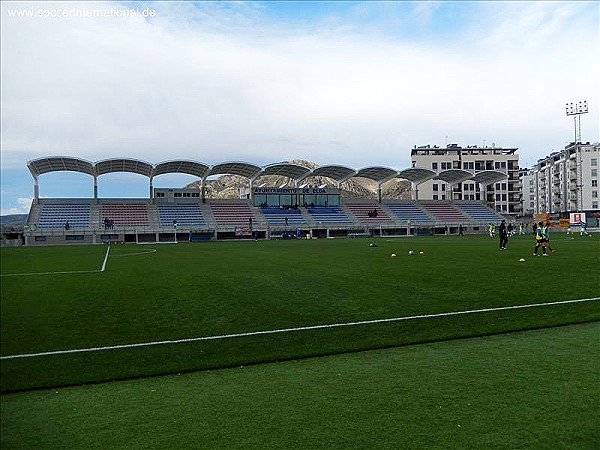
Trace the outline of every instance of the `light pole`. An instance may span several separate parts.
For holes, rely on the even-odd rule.
[[[574,135],[575,139],[574,141],[576,168],[576,182],[577,204],[577,211],[581,211],[583,200],[581,173],[581,156],[579,153],[579,145],[581,142],[581,115],[587,113],[588,113],[588,106],[586,101],[581,101],[577,103],[566,103],[566,116],[574,116]]]
[[[575,139],[574,144],[580,143],[581,139],[581,114],[588,113],[588,106],[586,101],[581,101],[577,103],[566,103],[566,116],[574,116],[574,129]]]

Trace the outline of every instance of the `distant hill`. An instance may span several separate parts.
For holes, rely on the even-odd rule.
[[[208,180],[205,184],[206,197],[219,199],[240,198],[240,189],[248,187],[248,181],[245,177],[234,175],[224,175],[214,180]],[[376,198],[377,183],[371,180],[363,178],[353,178],[340,184],[342,198]],[[405,180],[392,180],[382,185],[382,198],[387,199],[411,199],[411,183]],[[262,184],[278,187],[285,184],[292,185],[291,180],[283,176],[265,176],[257,179],[253,185],[257,186]],[[313,176],[305,179],[302,183],[317,186],[336,187],[335,181],[321,176]],[[314,169],[320,167],[315,163],[303,160],[293,160],[292,163]],[[200,182],[194,182],[184,187],[190,189],[200,189]]]
[[[0,223],[3,225],[22,225],[26,224],[27,219],[28,215],[26,214],[11,214],[13,215],[8,215],[0,216]]]

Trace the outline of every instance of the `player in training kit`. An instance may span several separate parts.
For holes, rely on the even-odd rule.
[[[546,245],[550,252],[555,252],[555,249],[553,249],[550,243],[549,233],[550,227],[550,223],[548,222],[546,222],[544,227],[543,228],[543,232],[545,239],[545,241]]]
[[[547,256],[546,250],[546,246],[545,237],[543,231],[543,222],[539,222],[536,227],[534,237],[535,235],[535,245],[534,249],[533,256],[539,256],[538,253],[539,248],[541,247],[543,256]]]

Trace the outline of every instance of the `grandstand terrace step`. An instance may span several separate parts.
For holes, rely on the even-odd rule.
[[[495,223],[503,219],[503,217],[495,212],[482,202],[472,201],[463,201],[459,202],[454,202],[455,206],[461,210],[465,214],[474,220],[480,222],[490,223],[489,222]]]
[[[186,203],[184,204],[157,205],[160,227],[171,226],[175,220],[179,226],[187,227],[196,226],[202,226],[207,225],[199,205]]]
[[[249,200],[210,200],[209,204],[211,209],[212,214],[217,225],[226,226],[247,226],[251,217],[254,223],[257,219],[251,209]]]
[[[261,212],[266,219],[269,225],[282,225],[280,226],[293,225],[295,226],[300,225],[308,225],[306,220],[299,209],[290,209],[268,208],[261,208]]]
[[[149,226],[148,203],[129,203],[125,202],[121,203],[110,203],[101,203],[101,213],[100,226],[104,226],[103,219],[109,219],[113,221],[115,227],[130,226]]]
[[[331,207],[323,207],[307,208],[307,211],[316,224],[348,225],[353,224],[352,218],[349,218],[341,208],[337,206],[333,206]]]
[[[69,223],[70,228],[89,228],[90,224],[90,203],[44,203],[41,207],[37,225],[40,228],[64,228],[66,223]]]
[[[394,223],[392,219],[383,208],[381,205],[374,201],[367,202],[351,201],[346,201],[344,204],[359,221],[364,224],[389,224]],[[376,214],[372,214],[375,212],[376,210]]]
[[[463,223],[469,221],[469,217],[464,214],[454,206],[448,202],[424,201],[420,201],[421,205],[428,213],[431,216],[438,221],[452,223]]]
[[[420,206],[416,201],[389,201],[384,204],[391,212],[396,220],[410,222],[415,224],[424,223],[431,223],[433,220]]]

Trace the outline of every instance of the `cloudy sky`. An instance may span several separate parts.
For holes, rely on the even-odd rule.
[[[443,1],[431,2],[97,2],[3,2],[1,14],[1,174],[2,214],[27,212],[34,182],[26,167],[27,160],[53,155],[73,156],[95,161],[115,157],[133,157],[153,163],[180,158],[211,164],[238,159],[260,165],[292,159],[305,159],[321,164],[337,163],[356,168],[379,165],[402,169],[410,166],[410,149],[417,145],[492,145],[519,148],[521,166],[528,166],[574,139],[573,119],[565,116],[565,103],[587,100],[590,112],[582,117],[582,141],[599,141],[600,32],[598,2]],[[74,173],[54,173],[40,176],[40,195],[49,197],[92,196],[92,177]],[[132,174],[108,174],[99,179],[100,197],[148,196],[148,179]],[[181,186],[194,178],[166,175],[156,178],[155,187]]]

